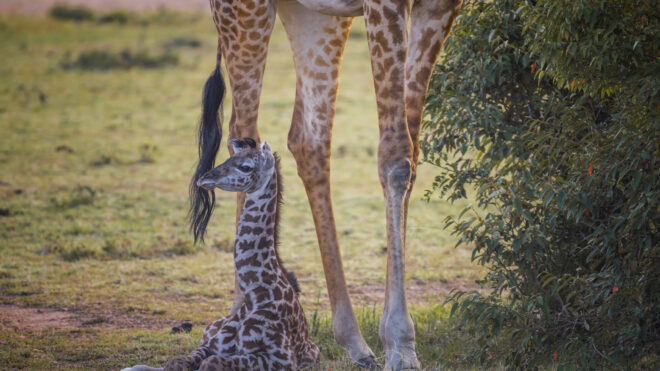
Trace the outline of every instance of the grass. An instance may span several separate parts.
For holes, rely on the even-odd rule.
[[[14,331],[3,331],[0,340],[0,357],[6,369],[114,369],[128,365],[148,363],[155,365],[163,365],[174,355],[183,355],[198,346],[203,327],[196,326],[190,333],[183,332],[171,333],[170,329],[156,330],[137,329],[133,330],[87,328],[70,330],[44,330],[37,334]],[[453,368],[458,364],[455,359],[462,354],[463,340],[455,336],[456,328],[446,320],[446,310],[441,307],[431,307],[418,310],[414,316],[417,333],[417,348],[421,361],[427,369],[434,368],[440,369]],[[319,370],[336,369],[353,369],[343,350],[332,339],[332,325],[329,317],[323,316],[311,321],[312,337],[323,353],[323,363]],[[360,310],[358,315],[363,333],[370,344],[374,344],[374,351],[381,355],[379,361],[384,362],[383,351],[378,340],[377,333],[379,314],[378,308],[374,307]],[[461,365],[460,368],[473,369],[468,365]],[[103,322],[102,318],[89,322]]]
[[[209,14],[161,13],[131,15],[132,22],[67,22],[46,18],[0,18],[0,81],[0,229],[0,301],[6,304],[67,309],[104,320],[114,312],[164,323],[161,329],[88,328],[32,332],[0,327],[0,363],[9,368],[116,368],[138,363],[163,364],[168,358],[194,349],[204,326],[225,313],[231,306],[233,283],[232,249],[235,203],[233,194],[217,192],[218,203],[205,246],[193,246],[186,227],[187,187],[196,157],[195,128],[200,112],[201,89],[215,62],[216,34]],[[333,141],[332,180],[334,206],[347,280],[368,342],[382,358],[377,328],[382,299],[376,294],[385,282],[386,245],[384,209],[375,156],[378,143],[376,108],[364,29],[361,20],[357,20],[345,53]],[[298,275],[303,291],[301,298],[325,358],[323,369],[348,367],[345,355],[332,339],[328,302],[311,213],[292,157],[285,146],[294,100],[295,76],[286,36],[278,23],[272,38],[259,116],[261,134],[281,156],[286,191],[281,234],[281,254],[288,267]],[[418,349],[424,368],[440,367],[460,354],[460,341],[442,303],[447,289],[472,285],[482,272],[470,262],[470,248],[452,248],[457,241],[442,228],[444,217],[457,214],[464,204],[451,205],[441,200],[422,201],[424,190],[430,188],[436,170],[427,165],[421,165],[410,205],[406,254],[409,288],[417,294],[412,305],[418,336]],[[60,62],[69,56],[78,56],[95,51],[147,50],[154,55],[173,53],[179,64],[145,69],[140,64],[105,71],[62,68]],[[193,332],[171,335],[168,323],[187,320],[194,324]],[[226,143],[222,144],[219,159],[227,157]],[[224,107],[232,107],[229,95]]]

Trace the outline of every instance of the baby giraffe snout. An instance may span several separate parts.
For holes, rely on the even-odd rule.
[[[197,180],[196,185],[207,190],[211,190],[217,186],[218,180],[221,177],[217,168],[216,168],[209,171]]]

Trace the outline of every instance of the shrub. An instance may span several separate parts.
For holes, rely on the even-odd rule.
[[[487,0],[466,2],[446,46],[443,62],[436,67],[427,100],[423,146],[425,159],[441,169],[428,198],[435,190],[451,201],[467,197],[466,189],[475,189],[477,207],[468,206],[458,217],[445,220],[463,244],[474,244],[473,259],[490,268],[483,282],[493,288],[490,294],[456,292],[450,299],[453,308],[476,335],[469,359],[486,364],[494,360],[489,350],[496,338],[511,345],[505,357],[510,368],[529,368],[554,363],[560,368],[657,367],[660,336],[660,233],[660,206],[657,192],[660,188],[660,121],[658,40],[658,8],[650,1]]]
[[[129,14],[124,11],[112,11],[112,12],[104,14],[99,17],[97,21],[100,23],[112,23],[125,24],[127,23],[129,19]]]
[[[75,208],[80,206],[91,205],[93,204],[97,193],[94,189],[86,185],[78,185],[75,189],[71,190],[65,197],[52,197],[49,201],[52,207],[59,210],[63,210]]]
[[[70,54],[66,55],[61,63],[62,67],[66,69],[97,70],[102,71],[114,69],[145,68],[149,69],[156,68],[162,68],[177,65],[179,60],[177,55],[170,52],[166,52],[158,55],[153,55],[146,50],[142,50],[135,52],[126,49],[120,52],[114,52],[103,50],[92,50],[83,52],[78,55],[76,59],[72,59]]]
[[[86,21],[90,21],[94,19],[94,15],[92,11],[87,8],[79,6],[78,7],[62,6],[56,6],[50,9],[49,14],[52,18],[59,20],[68,21],[74,21],[79,22]]]
[[[58,252],[60,257],[65,261],[69,262],[73,262],[88,258],[93,258],[98,255],[97,251],[91,247],[80,244],[73,245],[64,245],[60,247]]]
[[[163,45],[166,49],[181,48],[201,48],[202,42],[198,39],[193,37],[187,36],[178,36],[171,39]]]

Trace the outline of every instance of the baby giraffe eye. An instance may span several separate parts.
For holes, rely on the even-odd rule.
[[[241,172],[248,173],[251,171],[252,171],[252,167],[244,165],[239,165],[238,168]]]

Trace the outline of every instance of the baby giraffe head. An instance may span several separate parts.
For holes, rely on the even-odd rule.
[[[272,176],[274,170],[275,160],[274,156],[269,145],[265,142],[258,146],[256,142],[250,138],[246,138],[242,140],[238,139],[232,140],[234,154],[223,163],[205,174],[197,181],[197,186],[210,190],[216,187],[227,191],[251,193],[261,188]]]

